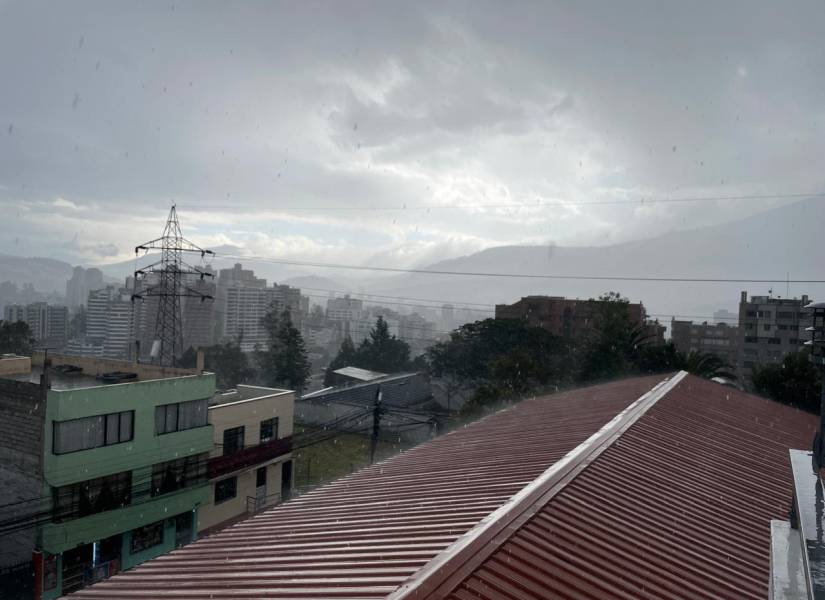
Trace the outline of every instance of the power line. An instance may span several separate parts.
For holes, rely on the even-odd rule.
[[[587,201],[565,200],[509,203],[467,204],[416,204],[355,206],[319,205],[284,206],[272,208],[250,204],[234,204],[230,205],[210,204],[200,204],[187,207],[189,210],[230,209],[236,210],[240,208],[267,209],[276,212],[296,212],[333,211],[338,212],[361,211],[375,212],[379,211],[452,210],[503,209],[530,209],[550,207],[625,205],[632,206],[659,204],[695,203],[725,201],[760,200],[775,200],[807,198],[824,198],[825,193],[816,192],[812,193],[762,194],[680,197],[654,197],[646,198],[642,196],[636,199],[608,199]]]
[[[227,258],[255,260],[275,264],[310,267],[403,273],[503,278],[518,278],[552,280],[630,281],[643,282],[707,283],[783,283],[806,284],[824,284],[825,280],[817,279],[789,279],[785,278],[767,279],[745,278],[677,277],[629,276],[620,276],[540,274],[527,274],[492,272],[444,271],[425,269],[401,268],[314,262],[278,259],[256,256],[240,256],[228,254],[221,254]]]

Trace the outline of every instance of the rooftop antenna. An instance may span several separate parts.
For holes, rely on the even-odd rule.
[[[176,360],[183,350],[181,307],[181,298],[188,297],[198,298],[202,301],[214,299],[211,296],[198,291],[185,284],[191,277],[198,277],[202,280],[214,275],[206,270],[188,265],[183,259],[184,253],[194,253],[203,256],[215,254],[210,250],[203,249],[182,237],[175,204],[172,204],[162,236],[135,247],[136,257],[141,251],[160,250],[160,259],[152,264],[135,270],[135,288],[132,295],[132,301],[150,298],[157,298],[158,306],[155,324],[151,360],[162,366],[175,366]]]

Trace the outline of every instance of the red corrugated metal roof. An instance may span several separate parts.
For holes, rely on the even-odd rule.
[[[547,501],[541,510],[516,529],[489,542],[470,558],[423,577],[418,573],[417,589],[393,594],[394,598],[447,598],[451,600],[573,598],[577,599],[698,598],[767,598],[770,554],[770,519],[787,519],[793,489],[787,449],[809,446],[817,423],[817,417],[690,376],[669,391],[616,441]]]
[[[626,380],[527,401],[305,495],[71,596],[73,598],[142,599],[163,597],[181,599],[224,598],[383,598],[545,471],[654,386],[661,376]]]

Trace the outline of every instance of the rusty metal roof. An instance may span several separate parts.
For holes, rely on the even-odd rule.
[[[809,446],[817,421],[814,416],[682,373],[664,382],[661,377],[632,379],[527,401],[322,488],[75,594],[71,598],[143,599],[152,598],[340,598],[445,599],[767,598],[771,519],[786,518],[793,488],[787,449]]]
[[[654,386],[662,377],[631,379],[528,400],[309,493],[77,593],[70,598],[143,599],[163,597],[179,599],[260,598],[383,598],[454,542]]]

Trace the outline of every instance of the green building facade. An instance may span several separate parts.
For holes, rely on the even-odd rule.
[[[91,376],[64,387],[50,382],[28,384],[41,388],[46,410],[35,410],[42,422],[41,504],[33,552],[34,598],[50,600],[165,553],[196,538],[198,508],[208,501],[210,491],[206,475],[208,453],[214,445],[212,427],[207,421],[207,405],[215,390],[214,374],[200,373],[100,385]]]

